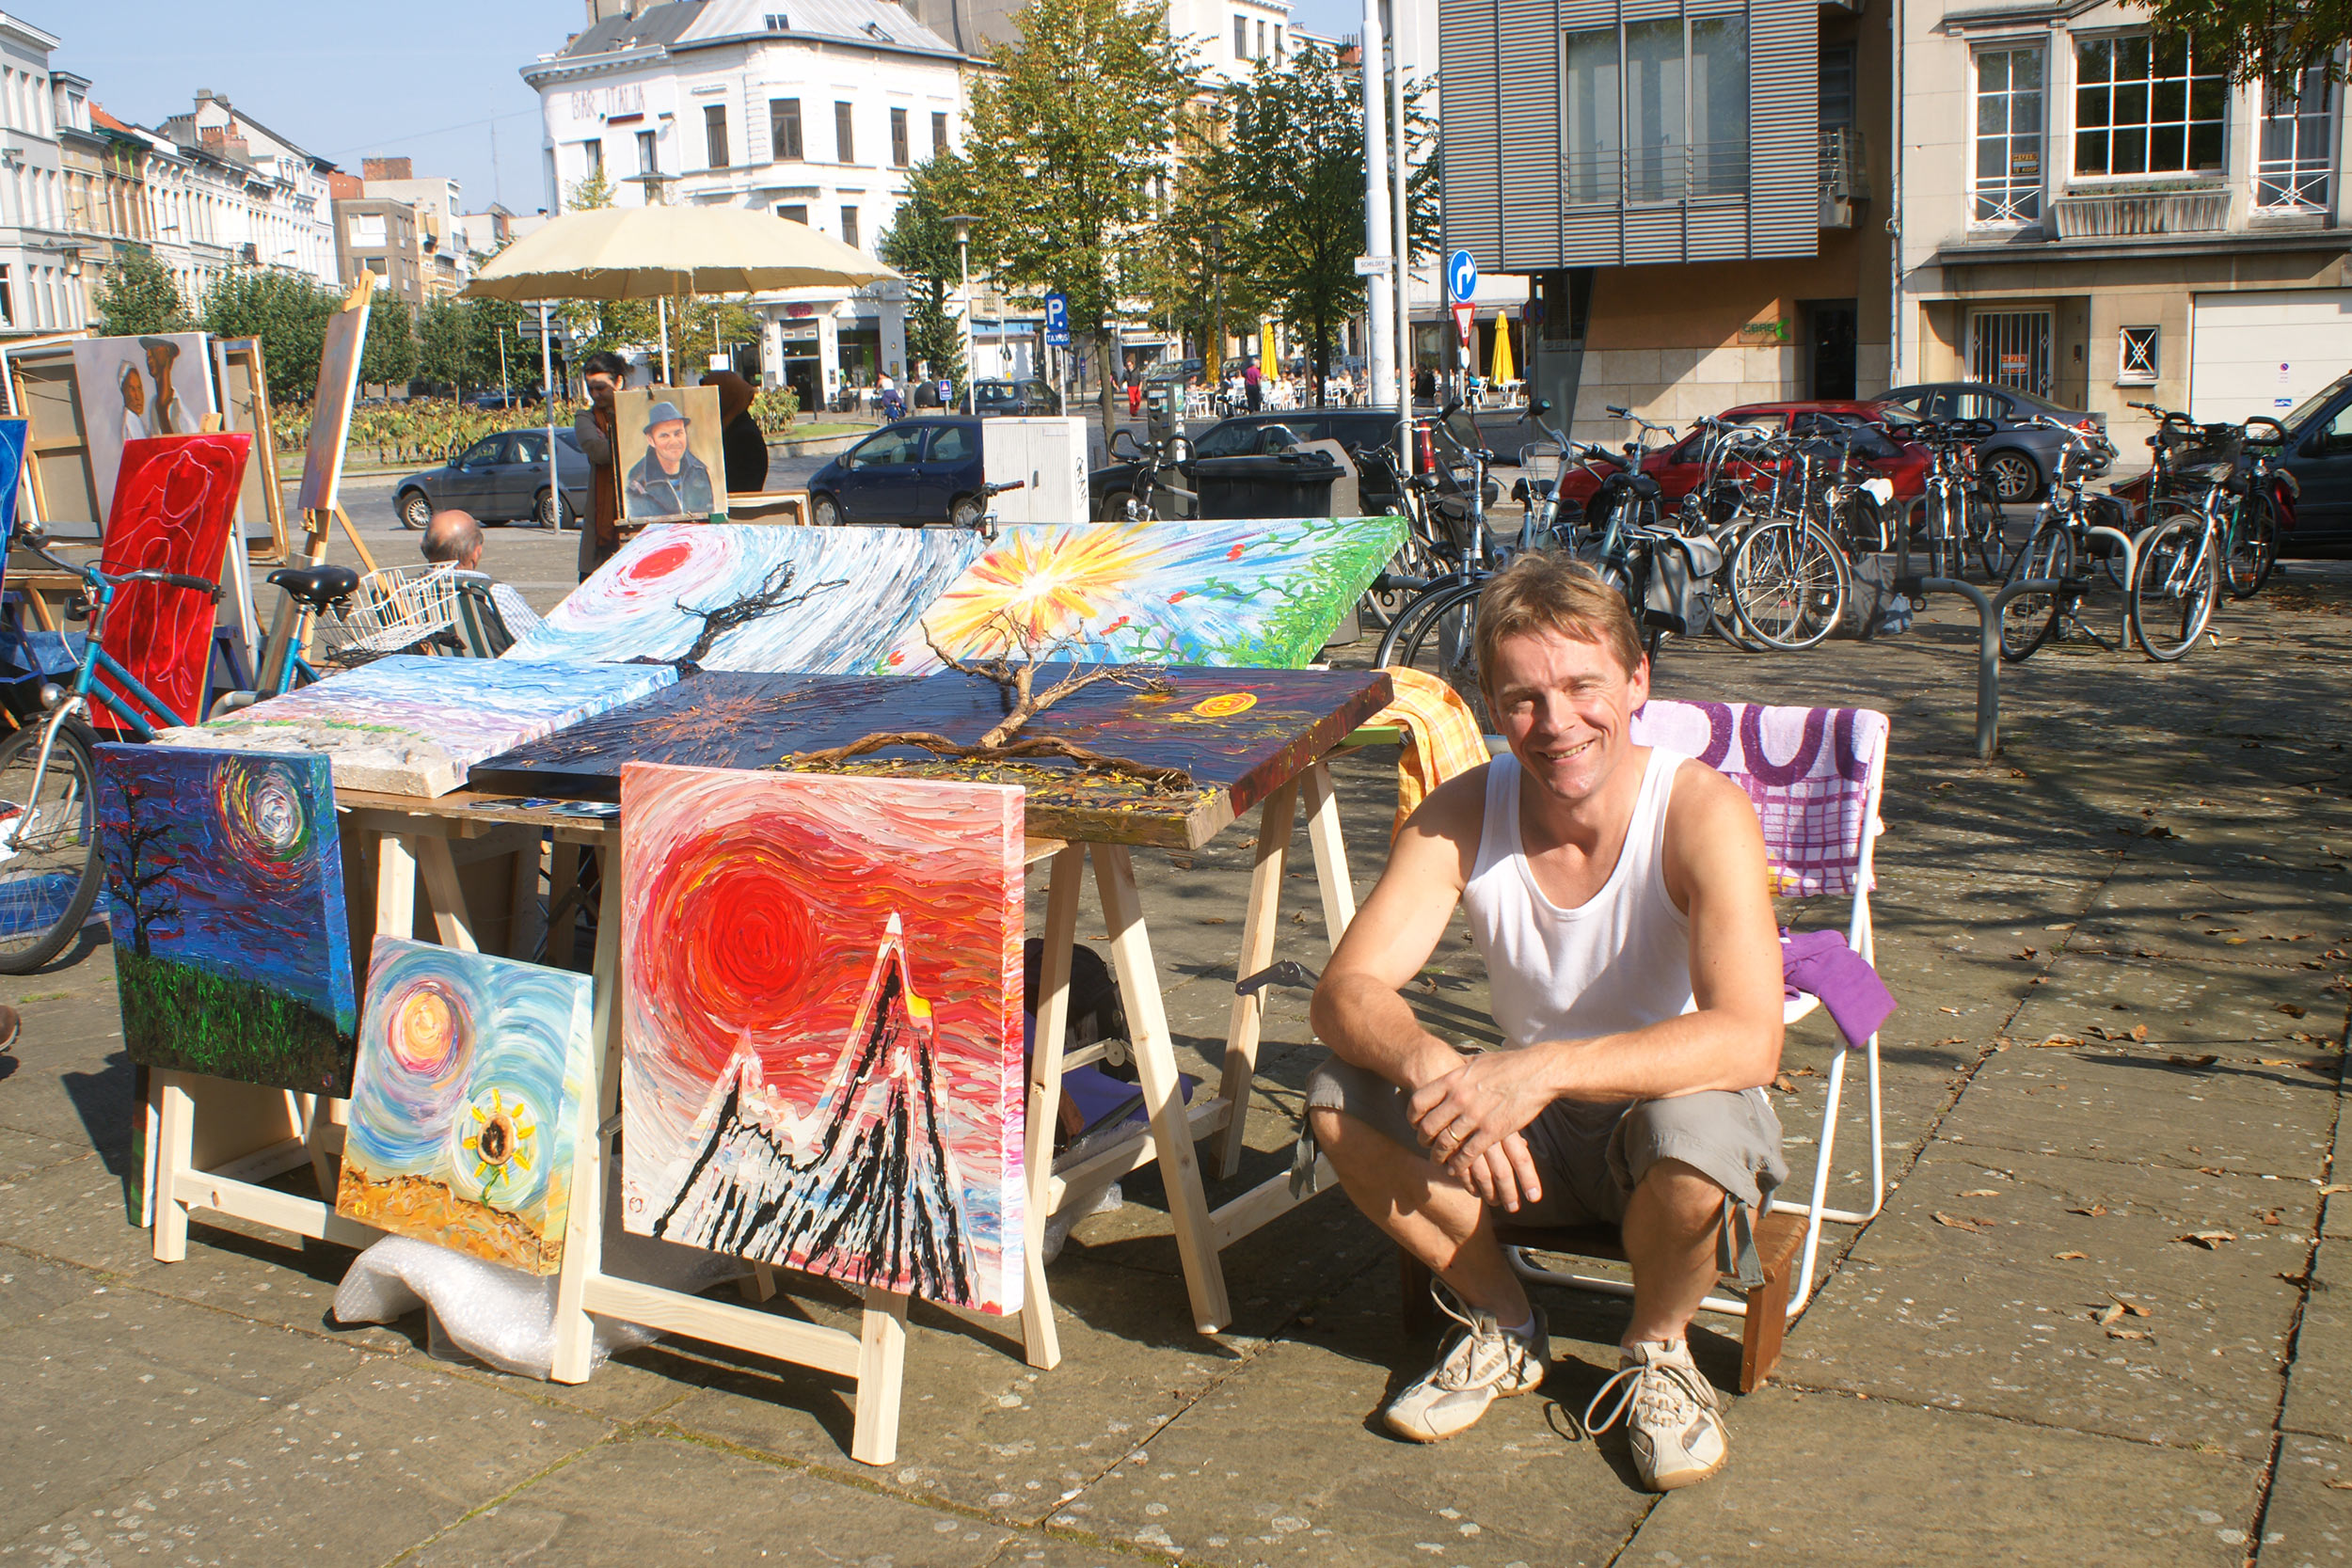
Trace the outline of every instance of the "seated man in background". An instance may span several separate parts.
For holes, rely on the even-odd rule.
[[[421,551],[427,562],[454,564],[461,571],[479,572],[487,541],[479,521],[464,510],[451,509],[434,513],[423,534]],[[542,620],[515,589],[495,579],[489,583],[489,596],[510,636],[518,641],[540,626]]]
[[[1619,1225],[1635,1288],[1618,1367],[1585,1414],[1620,1389],[1604,1429],[1629,1409],[1631,1452],[1643,1484],[1661,1491],[1708,1479],[1728,1457],[1713,1390],[1691,1361],[1686,1327],[1728,1260],[1734,1207],[1757,1212],[1785,1176],[1778,1121],[1759,1088],[1774,1078],[1782,1042],[1782,970],[1760,826],[1743,791],[1704,765],[1630,740],[1630,717],[1648,697],[1648,666],[1624,600],[1580,562],[1531,553],[1488,581],[1474,633],[1484,694],[1510,750],[1434,791],[1403,827],[1383,877],[1336,951],[1312,1002],[1313,1025],[1334,1053],[1309,1084],[1309,1124],[1357,1205],[1453,1291],[1465,1329],[1383,1413],[1391,1432],[1422,1442],[1466,1431],[1493,1402],[1540,1386],[1549,1351],[1543,1321],[1496,1240],[1498,1212],[1524,1225]],[[1430,958],[1459,904],[1487,971],[1502,1049],[1461,1050],[1425,1029],[1400,993]]]

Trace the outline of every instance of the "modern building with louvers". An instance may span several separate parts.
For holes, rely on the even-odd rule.
[[[1890,0],[1439,0],[1444,245],[1469,249],[1483,272],[1522,275],[1533,280],[1527,374],[1533,392],[1570,410],[1581,438],[1621,432],[1601,410],[1613,403],[1677,422],[1746,402],[1799,397],[1850,397],[1886,386],[1890,341],[1888,189],[1870,154],[1884,150],[1892,103]]]

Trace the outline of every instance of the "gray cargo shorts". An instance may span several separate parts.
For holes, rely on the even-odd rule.
[[[1705,1091],[1664,1099],[1609,1105],[1557,1101],[1523,1130],[1542,1184],[1542,1198],[1508,1216],[1515,1224],[1533,1226],[1621,1225],[1629,1198],[1652,1165],[1661,1159],[1680,1160],[1724,1189],[1731,1202],[1757,1215],[1769,1209],[1772,1192],[1787,1179],[1780,1122],[1760,1088],[1741,1091]],[[1314,1070],[1308,1084],[1308,1108],[1336,1110],[1363,1122],[1415,1154],[1427,1154],[1408,1116],[1406,1092],[1376,1074],[1333,1056]]]

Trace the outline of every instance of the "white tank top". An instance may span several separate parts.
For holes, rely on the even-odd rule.
[[[1691,982],[1689,917],[1676,908],[1664,883],[1662,850],[1668,806],[1681,754],[1653,746],[1618,861],[1598,891],[1580,908],[1558,907],[1539,889],[1524,854],[1519,827],[1521,768],[1507,752],[1489,765],[1482,831],[1474,868],[1462,898],[1473,941],[1488,968],[1493,1016],[1511,1049],[1549,1040],[1587,1038],[1641,1028],[1695,1008]]]

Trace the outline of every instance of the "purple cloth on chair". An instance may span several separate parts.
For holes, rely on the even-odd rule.
[[[1835,931],[1819,930],[1792,933],[1782,930],[1785,993],[1791,998],[1803,993],[1818,997],[1851,1048],[1866,1043],[1896,1008],[1896,1001],[1872,965],[1850,948],[1843,937]]]

